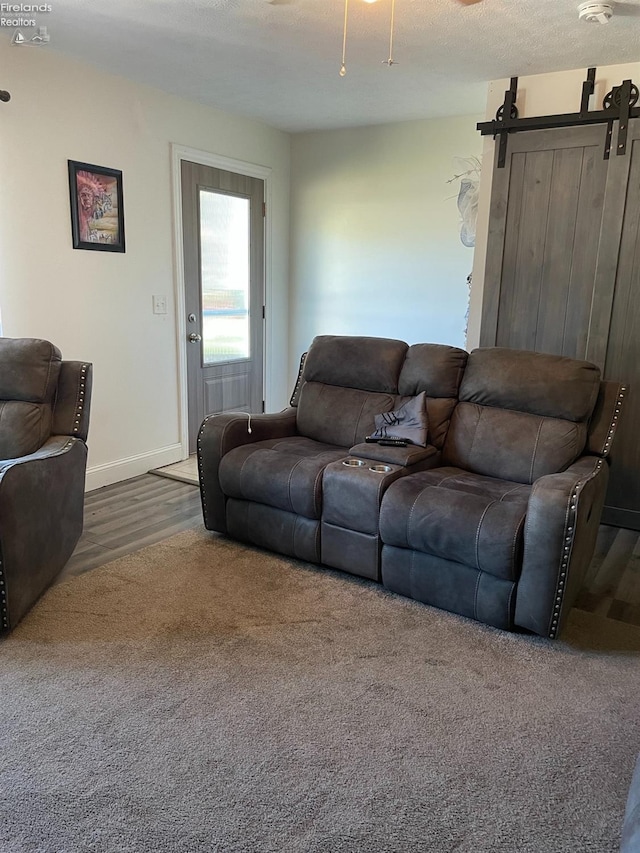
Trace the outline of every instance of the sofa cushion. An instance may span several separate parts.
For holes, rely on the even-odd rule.
[[[398,385],[398,392],[402,395],[416,395],[423,391],[432,396],[446,398],[457,397],[468,356],[464,350],[446,345],[423,343],[410,345],[402,368]]]
[[[426,343],[409,346],[398,383],[398,391],[400,396],[414,396],[424,391],[427,396],[427,411],[429,423],[429,442],[438,448],[442,449],[452,413],[457,403],[458,392],[468,355],[466,351],[450,346]]]
[[[344,447],[350,447],[363,441],[375,428],[375,414],[392,410],[396,402],[396,397],[388,393],[378,393],[343,387],[317,382],[306,381],[301,389],[297,410],[297,429],[300,434],[316,441]]]
[[[385,544],[426,553],[509,580],[517,579],[520,570],[524,522],[530,490],[528,486],[473,474],[454,467],[443,467],[401,478],[391,485],[383,498],[380,519],[381,538]]]
[[[348,449],[318,442],[304,437],[296,436],[290,438],[266,440],[236,447],[222,458],[219,469],[219,479],[222,490],[227,497],[245,500],[274,507],[312,519],[320,519],[322,507],[321,483],[323,471],[326,465],[347,455]]]
[[[445,464],[461,467],[476,473],[530,484],[541,476],[564,471],[584,449],[587,436],[587,424],[597,400],[600,384],[600,372],[596,365],[559,356],[500,348],[476,349],[470,354],[460,388],[459,403],[452,418],[444,449]]]
[[[33,453],[40,448],[50,435],[52,416],[52,411],[49,405],[28,402],[11,400],[7,401],[0,400],[0,459],[5,460],[18,458]]]
[[[587,428],[585,423],[581,423],[468,403],[459,403],[454,412],[444,448],[445,463],[479,474],[530,484],[541,476],[562,471],[574,461],[584,448]]]
[[[577,422],[585,422],[591,416],[598,396],[600,384],[600,369],[593,364],[564,357],[539,353],[501,348],[475,349],[469,356],[460,388],[459,400],[466,402]]]
[[[371,337],[326,335],[315,338],[308,352],[304,365],[303,377],[306,382],[318,382],[370,391],[385,392],[396,394],[398,390],[398,380],[408,347],[407,343],[397,340]]]

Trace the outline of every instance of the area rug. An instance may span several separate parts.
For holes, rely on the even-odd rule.
[[[0,647],[0,850],[4,853],[166,853],[299,853],[399,853],[403,851],[557,853],[617,851],[627,790],[640,739],[640,630],[575,611],[561,642],[504,633],[387,593],[377,585],[256,550],[195,529],[53,588]]]

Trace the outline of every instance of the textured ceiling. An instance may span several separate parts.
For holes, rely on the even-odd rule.
[[[453,0],[396,0],[395,66],[390,68],[380,62],[387,58],[391,0],[379,0],[374,4],[351,0],[346,77],[339,77],[344,0],[98,0],[53,0],[53,10],[46,19],[52,41],[48,48],[89,62],[101,68],[223,110],[252,116],[287,131],[334,128],[484,111],[487,80],[505,77],[640,60],[640,0],[614,3],[616,13],[611,23],[605,26],[578,22],[578,0],[488,0],[466,7]]]

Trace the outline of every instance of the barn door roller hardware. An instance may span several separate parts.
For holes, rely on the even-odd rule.
[[[589,100],[595,89],[596,68],[589,68],[586,79],[582,85],[582,94],[579,112],[526,118],[519,118],[516,101],[518,77],[511,78],[510,88],[505,92],[505,101],[497,111],[495,120],[478,123],[477,128],[482,135],[491,135],[499,138],[498,168],[504,168],[506,161],[508,134],[526,131],[598,124],[607,124],[607,131],[604,153],[604,159],[609,159],[612,145],[614,122],[619,121],[616,153],[623,156],[626,152],[629,119],[640,117],[640,107],[636,106],[640,96],[638,88],[630,79],[624,80],[620,86],[616,86],[605,96],[602,110],[589,111]]]
[[[9,92],[8,91],[0,90],[0,102],[7,102],[10,100],[11,96]]]

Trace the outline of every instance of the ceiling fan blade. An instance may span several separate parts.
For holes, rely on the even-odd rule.
[[[481,0],[457,0],[457,2],[463,5],[473,5],[483,1]]]

